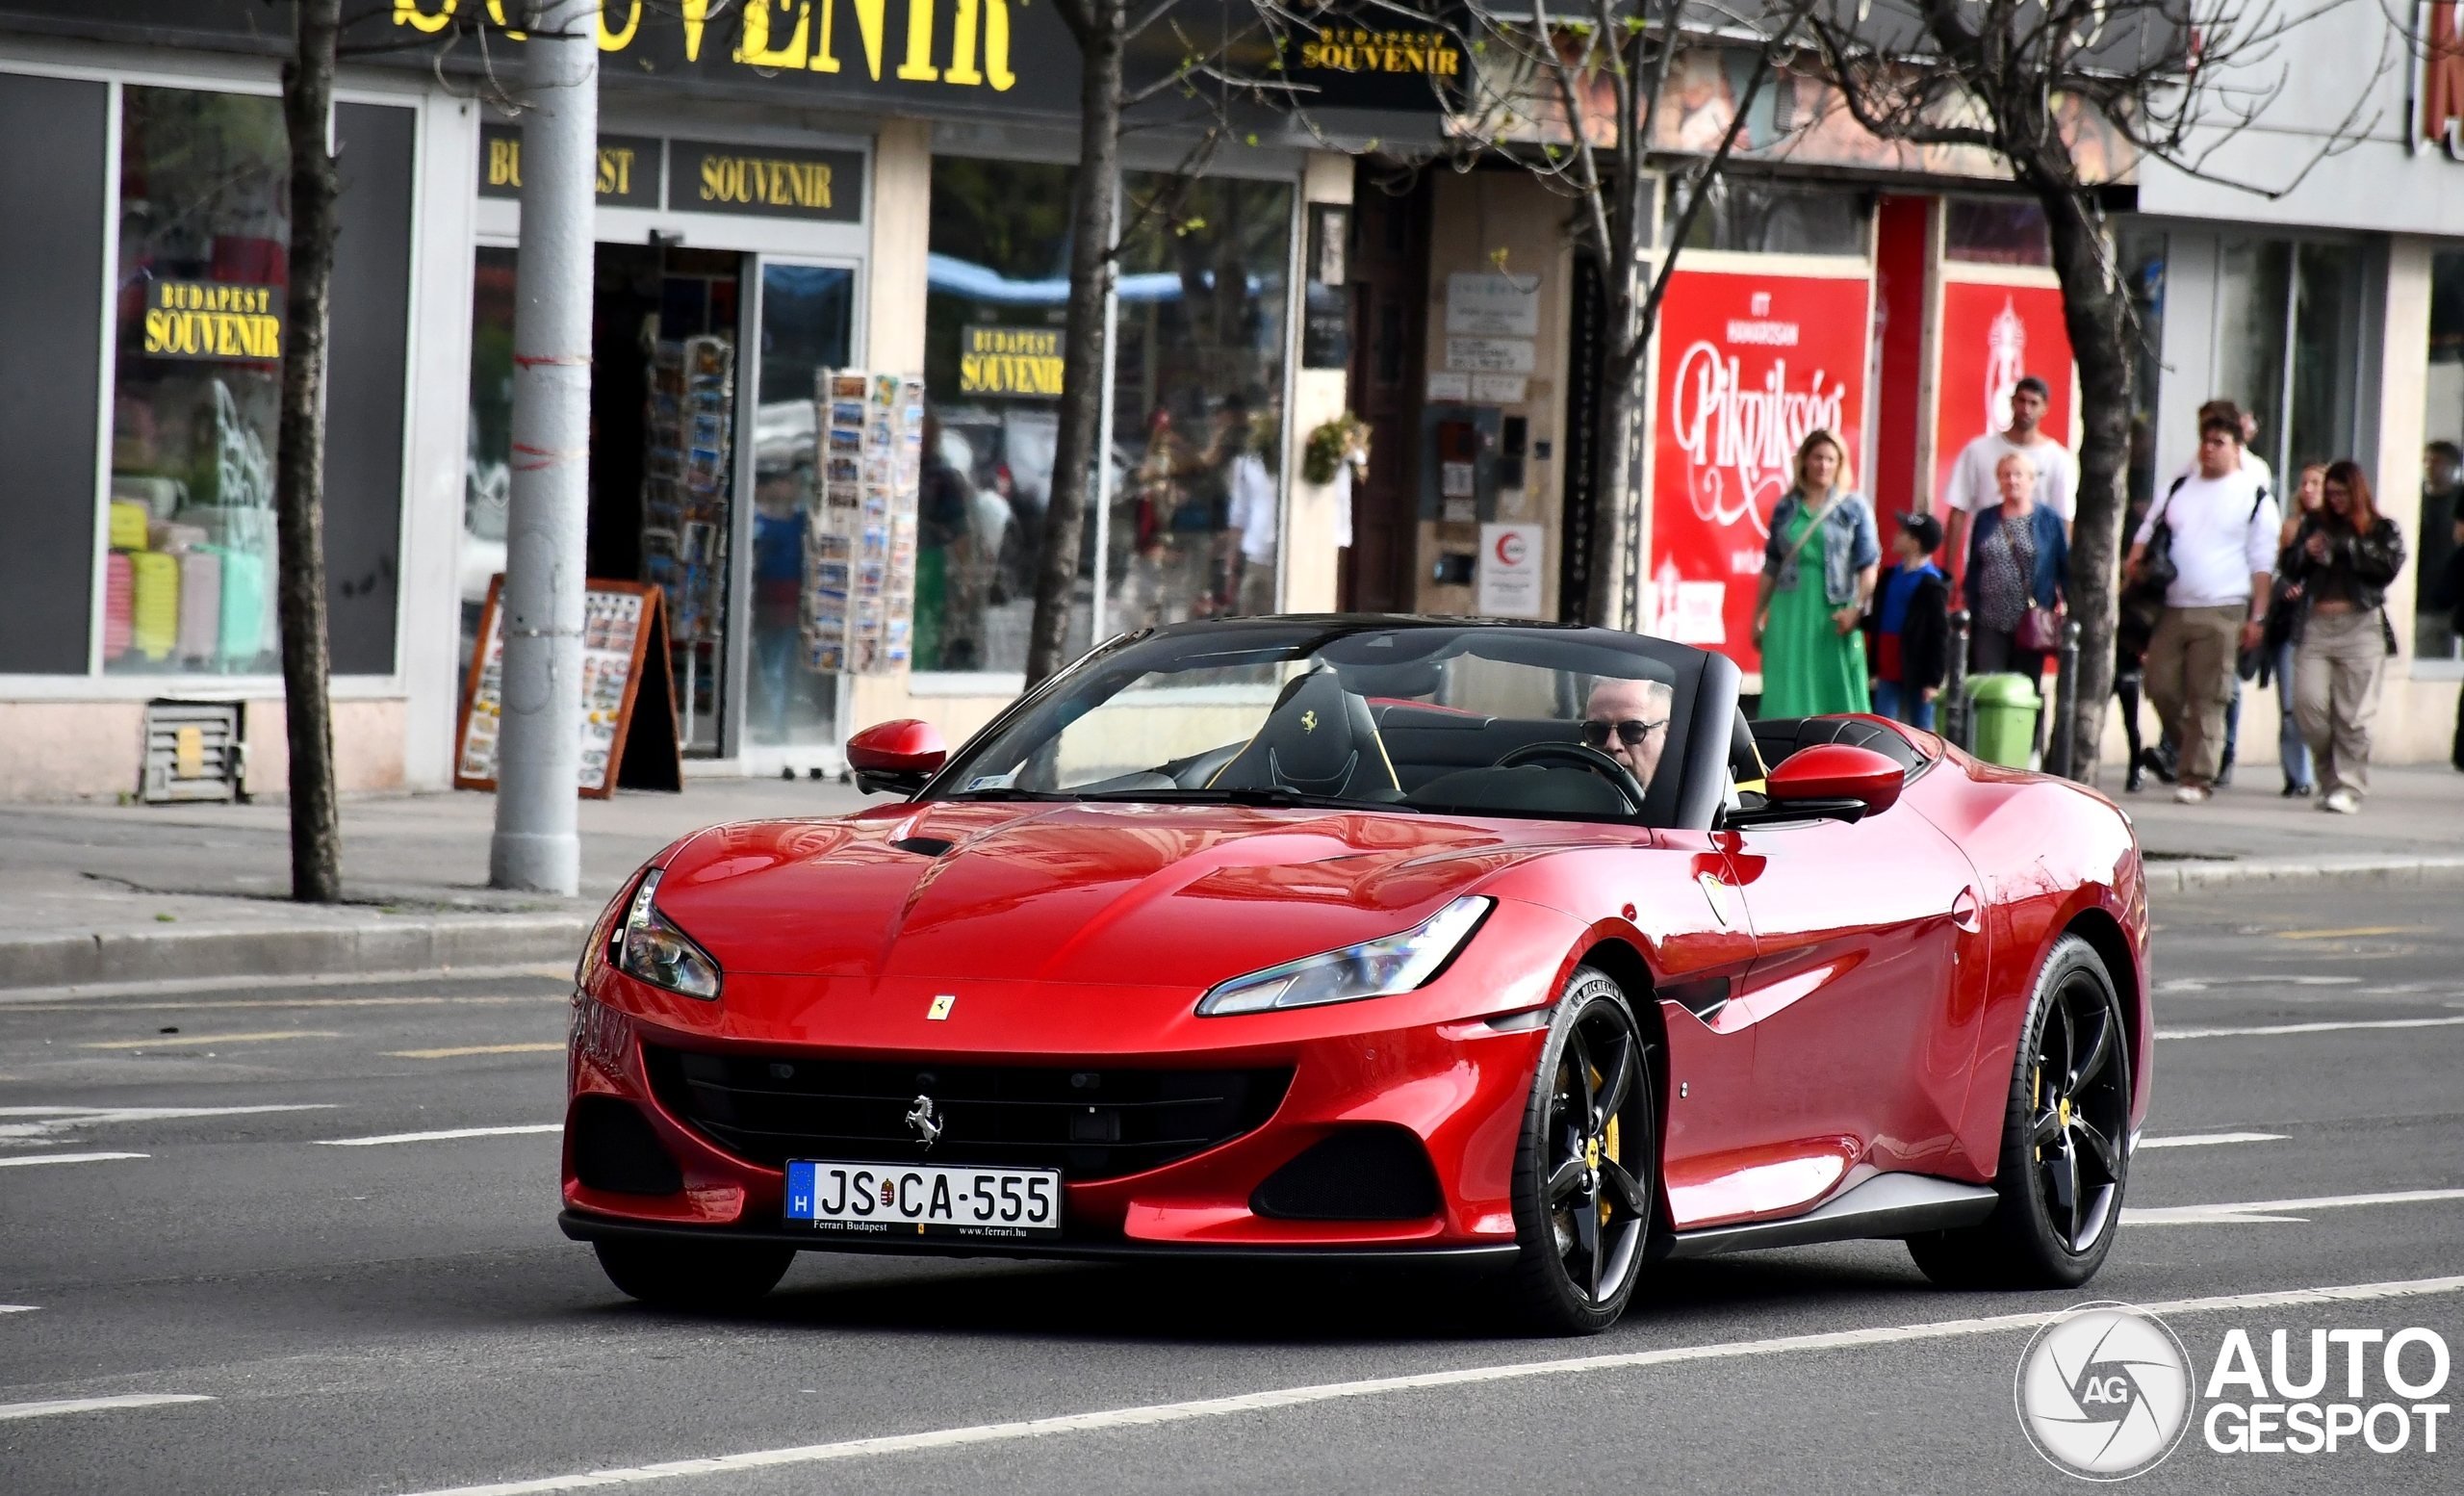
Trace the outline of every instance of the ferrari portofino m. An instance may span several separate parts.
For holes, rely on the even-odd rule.
[[[582,958],[573,1008],[561,1222],[625,1292],[653,1302],[713,1303],[766,1293],[800,1250],[1029,1256],[1460,1260],[1484,1268],[1536,1326],[1583,1332],[1612,1324],[1655,1260],[1845,1238],[1899,1238],[1938,1283],[2058,1287],[2085,1282],[2110,1250],[2148,1090],[2147,914],[2134,832],[2113,804],[2074,784],[1984,764],[1934,735],[1863,715],[1748,722],[1726,657],[1605,630],[1437,618],[1318,616],[1180,624],[1110,642],[1021,699],[952,755],[926,723],[884,723],[848,745],[860,782],[901,798],[844,816],[714,826],[654,856],[604,913]]]

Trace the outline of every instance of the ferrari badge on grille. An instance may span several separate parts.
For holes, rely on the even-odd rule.
[[[944,1020],[948,1019],[955,1002],[955,994],[941,994],[934,997],[929,1005],[927,1017],[929,1020]]]
[[[929,1149],[944,1130],[945,1122],[937,1113],[934,1101],[928,1095],[917,1095],[905,1117],[906,1124],[915,1133],[925,1148]]]

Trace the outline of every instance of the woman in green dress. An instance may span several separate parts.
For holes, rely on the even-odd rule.
[[[1862,496],[1849,491],[1844,448],[1831,432],[1817,428],[1802,441],[1796,455],[1796,483],[1773,512],[1755,614],[1754,639],[1762,656],[1761,716],[1776,718],[1870,711],[1867,667],[1859,624],[1877,581],[1880,551],[1872,510]]]

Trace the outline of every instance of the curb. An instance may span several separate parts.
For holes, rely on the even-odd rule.
[[[594,912],[539,916],[404,917],[374,924],[246,929],[87,933],[0,941],[0,991],[192,978],[397,973],[575,960],[598,914]]]
[[[2310,860],[2278,859],[2159,861],[2143,864],[2146,886],[2150,891],[2185,892],[2241,884],[2343,882],[2392,885],[2426,883],[2464,878],[2464,856],[2414,856],[2387,858],[2337,857]]]

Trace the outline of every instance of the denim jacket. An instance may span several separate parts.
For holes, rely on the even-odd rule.
[[[1881,554],[1872,510],[1864,499],[1854,493],[1841,493],[1833,505],[1818,543],[1822,562],[1826,600],[1835,607],[1857,602],[1857,573],[1879,562]],[[1793,487],[1773,511],[1763,572],[1774,579],[1775,591],[1790,591],[1798,584],[1798,562],[1816,554],[1817,541],[1810,539],[1799,550],[1787,537],[1805,500]]]

